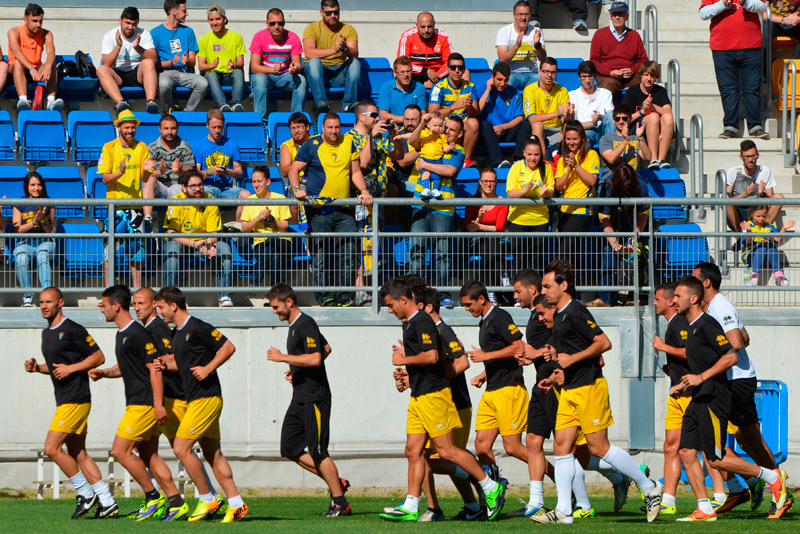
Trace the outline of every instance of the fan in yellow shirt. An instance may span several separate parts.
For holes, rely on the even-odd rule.
[[[596,196],[595,188],[600,170],[599,156],[596,151],[590,150],[587,137],[584,128],[580,122],[575,120],[570,120],[565,125],[563,131],[563,157],[559,160],[556,172],[555,184],[557,190],[562,191],[562,198],[591,198]],[[561,205],[558,230],[564,232],[585,232],[590,229],[592,218],[592,210],[590,206],[570,205]]]

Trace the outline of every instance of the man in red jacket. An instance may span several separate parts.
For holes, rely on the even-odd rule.
[[[590,59],[597,67],[598,73],[597,77],[598,87],[606,89],[612,92],[616,102],[622,90],[640,83],[638,72],[642,63],[648,59],[641,37],[635,30],[625,27],[629,16],[629,9],[627,3],[620,1],[614,1],[609,9],[611,24],[606,28],[597,30],[592,39],[590,54]]]
[[[416,26],[405,31],[402,35],[399,43],[397,55],[410,57],[412,64],[412,76],[414,80],[425,85],[428,90],[448,74],[447,65],[449,56],[454,50],[447,34],[435,28],[435,21],[433,15],[428,12],[422,12],[417,17]],[[468,70],[465,77],[469,80]]]

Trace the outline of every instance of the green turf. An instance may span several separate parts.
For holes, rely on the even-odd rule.
[[[70,499],[36,501],[9,499],[0,501],[0,531],[4,534],[24,532],[69,534],[73,533],[111,532],[115,533],[136,532],[208,532],[230,527],[237,532],[288,532],[299,533],[322,532],[328,534],[374,532],[481,532],[486,530],[516,532],[529,532],[533,529],[555,528],[536,524],[525,518],[502,519],[491,523],[466,523],[447,521],[435,524],[394,524],[385,522],[377,516],[384,506],[398,504],[397,499],[352,496],[351,501],[354,513],[352,517],[333,519],[322,519],[316,516],[327,507],[327,497],[301,497],[247,498],[251,513],[240,523],[226,527],[213,522],[189,523],[183,521],[169,524],[152,521],[137,523],[124,518],[101,521],[87,519],[69,520],[75,502]],[[684,532],[688,529],[708,533],[771,532],[769,533],[800,532],[800,515],[791,512],[781,520],[766,520],[767,502],[759,512],[751,512],[748,505],[722,517],[715,523],[688,525],[670,520],[658,520],[653,524],[647,524],[643,514],[638,512],[639,500],[632,498],[620,513],[614,514],[612,510],[613,499],[606,497],[593,497],[593,504],[598,514],[597,518],[578,520],[573,526],[561,525],[556,528],[560,531],[595,533],[610,532],[630,533],[645,532]],[[453,515],[461,508],[458,499],[446,498],[441,501],[446,514]],[[139,499],[121,499],[119,503],[123,512],[129,512],[139,505]],[[678,509],[686,515],[694,508],[693,499],[679,498]],[[514,499],[508,502],[505,511],[513,511],[520,504]]]

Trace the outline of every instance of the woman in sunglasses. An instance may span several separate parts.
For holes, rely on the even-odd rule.
[[[634,170],[638,170],[638,161],[640,157],[645,161],[650,161],[650,150],[643,138],[645,129],[643,124],[639,121],[633,129],[631,123],[632,110],[626,104],[620,104],[614,109],[613,118],[615,129],[614,133],[608,134],[600,138],[599,151],[602,157],[603,169],[601,184],[607,183],[611,176],[618,167],[624,164],[630,165]]]

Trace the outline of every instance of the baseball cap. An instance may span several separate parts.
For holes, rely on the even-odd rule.
[[[226,17],[226,13],[225,8],[218,4],[213,4],[207,8],[207,17],[213,13],[216,13],[222,16],[222,17]],[[626,9],[627,11],[627,6]]]
[[[609,13],[618,13],[629,12],[629,8],[626,2],[618,1],[614,1],[609,9]]]

